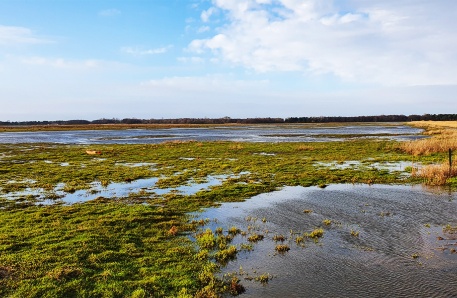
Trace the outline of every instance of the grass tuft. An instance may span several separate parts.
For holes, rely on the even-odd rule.
[[[251,235],[250,235],[247,240],[250,242],[256,242],[260,241],[264,239],[264,235],[255,233]]]
[[[283,242],[286,240],[285,236],[283,235],[274,235],[273,237],[273,241],[278,242],[278,241]]]
[[[309,238],[315,239],[323,237],[324,233],[324,230],[320,228],[316,229],[313,230],[313,231],[308,234],[305,235]]]
[[[290,247],[288,245],[282,244],[278,244],[277,246],[276,244],[275,250],[280,253],[282,253],[286,252],[290,250]]]

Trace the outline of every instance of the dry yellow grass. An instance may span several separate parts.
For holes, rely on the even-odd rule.
[[[457,128],[457,121],[413,121],[408,124],[419,127],[423,127],[427,128],[428,127],[453,128]]]
[[[436,121],[418,121],[414,122],[411,122],[411,125],[423,128],[426,130],[424,134],[432,136],[430,138],[408,142],[406,142],[401,145],[401,149],[408,153],[415,155],[425,155],[440,152],[446,152],[450,149],[453,150],[457,150],[457,121],[444,121],[440,122]]]
[[[446,152],[450,149],[453,150],[457,150],[457,132],[452,135],[453,136],[448,138],[440,137],[433,137],[429,139],[425,139],[416,141],[406,142],[401,145],[401,149],[410,154],[417,155],[426,155],[434,153],[442,152]]]
[[[431,138],[402,143],[401,149],[408,153],[415,155],[426,155],[441,152],[446,152],[450,149],[454,151],[457,150],[457,121],[419,121],[410,123],[414,126],[423,128],[427,131],[423,133],[432,137]],[[412,174],[417,177],[422,177],[427,185],[442,185],[446,184],[448,178],[457,176],[457,163],[454,161],[450,170],[448,161],[438,165],[431,165],[425,166],[418,170],[414,170]]]
[[[452,167],[450,171],[449,163],[445,163],[438,165],[431,165],[425,166],[418,170],[413,171],[413,176],[420,177],[424,179],[425,184],[430,185],[445,185],[448,178],[457,176],[457,163],[454,161]]]
[[[315,149],[315,147],[308,145],[299,145],[297,148],[297,150],[302,151],[314,151]]]

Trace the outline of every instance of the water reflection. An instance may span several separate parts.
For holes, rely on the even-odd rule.
[[[201,214],[202,218],[218,219],[209,223],[212,228],[236,226],[245,231],[253,227],[266,235],[265,240],[255,244],[253,252],[240,252],[237,260],[228,264],[223,273],[243,271],[242,279],[247,291],[244,297],[457,297],[457,253],[452,253],[451,248],[457,249],[456,242],[439,240],[445,224],[457,225],[457,195],[444,190],[431,192],[418,186],[344,185],[331,185],[325,189],[294,187],[287,187],[280,191],[257,196],[245,202],[224,204],[219,208],[208,209]],[[325,230],[323,238],[317,243],[308,240],[299,246],[294,240],[296,236],[310,231],[319,226]],[[285,235],[287,239],[285,243],[291,247],[290,251],[284,254],[276,254],[273,236],[278,234]],[[267,286],[243,277],[251,277],[267,273],[273,276]],[[239,245],[246,242],[246,237],[238,236],[233,241]],[[332,220],[330,225],[323,224],[326,219]],[[440,249],[447,244],[448,250]]]

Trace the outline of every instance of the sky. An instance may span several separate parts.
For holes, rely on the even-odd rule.
[[[229,118],[387,115],[394,114],[411,115],[457,113],[457,0],[144,0],[0,0],[0,121],[55,120],[118,118],[160,119],[165,118]]]

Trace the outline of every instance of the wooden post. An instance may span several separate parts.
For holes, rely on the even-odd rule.
[[[449,149],[449,178],[451,177],[452,171],[452,149]]]

